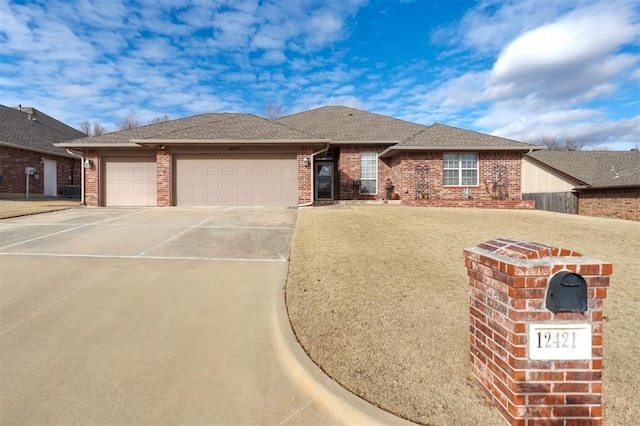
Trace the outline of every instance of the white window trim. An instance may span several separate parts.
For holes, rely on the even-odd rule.
[[[479,186],[479,156],[477,152],[445,152],[443,155],[443,186],[448,187],[475,187]],[[470,154],[475,155],[476,159],[476,168],[462,168],[462,156]],[[468,170],[475,170],[476,174],[476,184],[462,184],[463,178],[463,174],[462,172]],[[445,184],[445,170],[457,170],[458,174],[457,179],[457,184]],[[445,159],[447,155],[453,155],[458,156],[458,163],[457,168],[453,169],[451,168],[447,169],[444,167]]]
[[[378,153],[370,151],[364,151],[360,153],[359,163],[360,167],[360,178],[359,176],[360,184],[360,195],[378,195]],[[375,171],[375,177],[373,178],[368,177],[366,178],[363,177],[363,155],[372,155],[375,159],[374,163]],[[365,181],[374,181],[375,185],[374,188],[374,192],[362,192],[364,185],[361,184]]]

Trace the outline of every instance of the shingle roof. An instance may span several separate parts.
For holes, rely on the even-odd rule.
[[[397,143],[425,129],[426,126],[389,117],[342,106],[327,106],[277,119],[277,123],[323,138],[329,139],[333,142],[352,142],[356,141]]]
[[[270,121],[250,114],[228,113],[210,113],[149,125],[90,138],[84,138],[65,142],[58,145],[67,147],[134,146],[147,143],[210,143],[218,141],[277,142],[314,142],[384,144],[390,146],[383,155],[389,155],[405,150],[480,150],[484,149],[499,150],[529,150],[535,146],[507,139],[439,124],[427,126],[342,106],[327,106]]]
[[[453,149],[515,149],[524,150],[537,148],[529,144],[513,140],[468,130],[437,123],[435,123],[424,130],[403,141],[397,145],[396,149],[406,148]]]
[[[27,149],[69,157],[69,155],[65,149],[56,147],[52,144],[84,136],[83,133],[49,116],[34,108],[24,107],[20,110],[2,105],[0,105],[0,144],[23,147]]]
[[[313,136],[250,114],[230,113],[208,113],[185,118],[147,125],[127,130],[114,132],[90,138],[84,138],[66,142],[63,146],[94,146],[118,144],[129,144],[133,146],[144,141],[155,142],[161,142],[233,140],[256,141],[299,140],[303,141],[312,140]]]
[[[586,186],[594,188],[629,186],[640,186],[640,152],[636,151],[537,151],[528,155],[533,159],[580,181],[584,182]]]

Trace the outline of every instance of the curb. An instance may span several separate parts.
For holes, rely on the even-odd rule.
[[[392,414],[377,407],[345,389],[327,375],[310,359],[297,340],[291,327],[286,308],[284,286],[277,290],[275,297],[275,305],[272,311],[273,335],[274,348],[279,362],[290,379],[302,393],[309,396],[308,402],[281,421],[279,425],[295,422],[296,416],[301,415],[309,406],[316,406],[326,413],[327,418],[320,419],[322,423],[341,424],[393,425],[406,426],[415,424]]]

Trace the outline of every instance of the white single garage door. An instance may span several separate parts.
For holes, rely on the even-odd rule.
[[[175,159],[177,205],[186,206],[296,206],[298,201],[297,170],[296,153],[289,154],[258,154],[176,155]]]
[[[104,159],[104,173],[105,183],[104,187],[105,195],[105,206],[157,206],[157,182],[155,157],[108,157]]]

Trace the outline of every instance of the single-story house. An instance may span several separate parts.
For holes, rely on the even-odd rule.
[[[408,204],[455,205],[487,207],[533,208],[533,202],[521,200],[521,159],[536,146],[440,124],[426,126],[347,107],[327,106],[270,121],[250,114],[228,113],[209,113],[56,144],[81,152],[84,158],[84,203],[91,206],[186,206],[231,205],[300,206],[322,201],[396,199]]]
[[[636,151],[535,151],[526,156],[523,161],[523,181],[522,190],[524,198],[535,200],[537,207],[542,209],[583,215],[616,218],[640,221],[640,152]]]
[[[65,148],[53,146],[54,143],[84,137],[83,133],[49,116],[34,108],[20,106],[14,109],[0,104],[0,194],[24,197],[28,195],[55,196],[65,195],[65,190],[71,190],[70,196],[75,195],[80,196],[81,176],[81,159],[78,155],[70,154]]]

